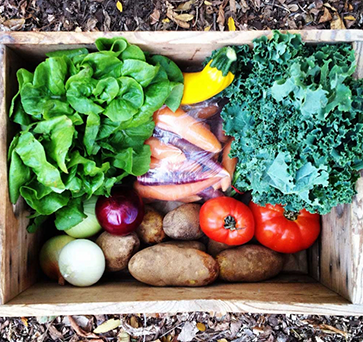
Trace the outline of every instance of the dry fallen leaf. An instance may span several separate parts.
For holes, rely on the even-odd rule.
[[[84,329],[89,325],[90,321],[90,319],[85,316],[81,315],[74,315],[72,317],[77,324],[79,326]],[[67,326],[71,326],[71,323],[67,315],[62,319],[62,323]]]
[[[315,15],[313,16],[318,16],[316,15],[320,14],[320,10],[316,8],[312,8],[309,12],[309,13]]]
[[[122,330],[118,333],[117,338],[117,342],[130,342],[131,339],[129,334],[126,334],[128,333]]]
[[[161,21],[164,23],[169,23],[170,21],[170,19],[168,18],[166,18]]]
[[[227,340],[223,338],[224,339],[220,339],[216,341],[218,342],[229,342]]]
[[[324,12],[320,19],[319,20],[319,24],[331,21],[332,19],[332,15],[331,15],[329,10],[325,7],[324,8]]]
[[[189,29],[190,27],[189,23],[186,22],[182,20],[177,19],[176,17],[176,13],[169,7],[168,6],[167,12],[166,14],[169,19],[173,21],[179,26],[186,29]]]
[[[112,319],[110,319],[108,320],[97,327],[93,332],[97,334],[104,333],[116,329],[121,323],[121,321],[117,319],[118,320]]]
[[[192,322],[186,321],[178,337],[178,341],[184,342],[188,342],[192,341],[195,337],[197,332],[198,332],[198,329],[195,322]]]
[[[230,329],[229,338],[234,338],[240,329],[242,325],[242,321],[240,320],[236,321],[234,321],[230,323]]]
[[[188,22],[194,19],[194,15],[188,14],[184,13],[186,14],[182,14],[176,15],[174,17],[175,19],[180,20],[184,22]]]
[[[175,10],[176,12],[179,11],[189,11],[192,7],[192,6],[195,2],[194,0],[190,0],[184,3],[179,4]]]
[[[159,21],[160,17],[160,12],[159,10],[155,8],[151,15],[150,16],[150,25],[154,25],[155,24]]]
[[[235,12],[236,12],[236,0],[229,0],[230,10],[230,11]]]
[[[210,31],[211,27],[211,25],[207,26],[204,28],[204,31]]]
[[[336,13],[334,16],[333,20],[331,22],[330,27],[332,30],[345,29],[347,29],[346,28],[343,21],[339,15],[339,14]]]
[[[202,323],[198,322],[196,326],[197,327],[199,331],[204,332],[206,330],[206,326]]]
[[[130,321],[130,325],[134,328],[138,328],[140,327],[138,318],[135,316],[131,316]]]
[[[75,320],[72,316],[67,316],[70,322],[71,326],[76,333],[81,337],[87,338],[91,338],[93,339],[95,338],[100,339],[98,338],[100,337],[93,333],[87,332],[80,327],[79,326]]]
[[[354,16],[350,15],[346,16],[345,15],[344,19],[347,20],[355,21],[356,19]]]
[[[248,13],[247,12],[250,8],[246,1],[247,0],[241,0],[240,4],[242,12],[244,13]]]
[[[61,339],[62,341],[64,337],[62,333],[58,331],[54,325],[50,324],[48,328],[48,332],[51,338],[54,340]]]
[[[123,11],[123,6],[121,2],[119,1],[117,1],[116,5],[117,9],[121,12]]]
[[[337,12],[337,9],[329,4],[330,3],[324,3],[324,6],[331,9],[332,11]]]
[[[206,0],[204,2],[204,4],[207,6],[211,6],[212,4],[212,3]]]
[[[23,26],[25,23],[25,19],[23,18],[19,19],[11,19],[7,20],[1,24],[3,25],[11,30],[20,30]]]
[[[330,325],[326,324],[321,324],[317,326],[326,333],[330,333],[337,334],[344,336],[346,338],[350,337],[348,336],[350,335],[346,332],[336,328]]]
[[[258,334],[262,333],[266,331],[260,327],[256,326],[252,328],[252,330],[255,335],[260,335]]]
[[[290,4],[292,5],[288,5],[289,10],[292,12],[297,12],[299,10],[299,6],[296,4]]]
[[[346,339],[349,338],[349,333],[346,332],[332,326],[324,323],[320,324],[313,320],[312,320],[306,319],[308,320],[301,320],[301,322],[306,323],[314,327],[315,328],[317,328],[324,332],[328,334],[338,334],[344,336]]]
[[[25,327],[28,327],[28,321],[26,317],[21,317],[21,320]]]
[[[173,337],[172,335],[169,335],[161,337],[161,342],[171,342],[173,341]]]
[[[228,27],[229,31],[236,31],[236,28],[234,19],[231,17],[229,17],[228,20]]]
[[[218,16],[217,21],[217,22],[219,26],[220,31],[224,31],[224,27],[225,19],[224,10],[222,6],[222,4],[219,8]]]

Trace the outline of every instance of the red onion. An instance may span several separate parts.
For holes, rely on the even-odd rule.
[[[96,204],[96,217],[102,227],[111,234],[118,235],[126,235],[134,231],[142,222],[144,215],[144,206],[142,200],[135,190],[127,188],[120,187],[115,189],[109,197],[100,196]]]

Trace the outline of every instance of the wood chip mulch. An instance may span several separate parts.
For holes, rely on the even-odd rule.
[[[65,0],[61,1],[57,0],[0,0],[0,30],[45,31],[105,31],[164,30],[205,30],[203,31],[282,29],[363,29],[363,0],[357,0]]]
[[[170,316],[161,314],[149,315],[111,315],[50,317],[46,316],[34,318],[0,318],[0,341],[24,341],[41,342],[54,341],[58,342],[67,341],[72,342],[83,341],[104,342],[108,341],[119,342],[187,342],[192,341],[207,342],[252,342],[256,341],[275,342],[288,342],[293,341],[318,342],[329,341],[333,342],[346,341],[358,342],[363,340],[363,317],[341,316],[286,315],[236,314],[216,315],[200,312],[184,313]]]
[[[217,31],[281,29],[363,29],[363,0],[182,0],[0,0],[0,31],[119,31],[192,30]],[[34,342],[61,341],[73,342],[82,341],[104,342],[108,341],[123,342],[176,342],[203,341],[234,342],[255,341],[282,342],[295,341],[316,342],[363,341],[363,317],[239,314],[216,315],[196,312],[173,315],[117,315],[19,318],[0,318],[0,341],[30,341]]]

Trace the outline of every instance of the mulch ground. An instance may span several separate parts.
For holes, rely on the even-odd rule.
[[[118,31],[193,30],[216,31],[241,30],[290,29],[363,29],[363,0],[188,0],[63,0],[0,0],[0,31]],[[132,316],[128,315],[76,316],[68,317],[0,318],[0,341],[29,341],[36,342],[59,341],[91,341],[95,342],[108,341],[126,342],[141,341],[175,342],[180,341],[216,341],[220,342],[267,341],[271,342],[302,341],[310,342],[333,341],[363,341],[363,317],[240,314],[216,315],[205,313],[184,313],[177,315]],[[105,322],[98,330],[94,330]]]
[[[357,342],[363,340],[363,317],[332,317],[293,315],[228,314],[224,315],[214,315],[198,313],[185,313],[171,316],[158,314],[150,316],[136,315],[120,315],[82,316],[23,318],[0,318],[0,341],[25,341],[40,342],[55,341],[59,342],[64,341],[74,342],[81,341],[103,342],[107,341],[120,342],[187,342],[191,341],[208,342],[216,341],[221,342],[252,342],[256,341],[279,342],[302,341],[306,342],[341,341],[352,341]]]
[[[187,0],[66,0],[62,1],[56,0],[0,0],[0,30],[49,31],[81,31],[170,30],[213,30],[217,31],[230,30],[297,29],[356,29],[363,28],[363,0]]]

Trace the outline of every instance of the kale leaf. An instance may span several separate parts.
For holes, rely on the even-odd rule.
[[[299,35],[274,32],[271,39],[264,37],[255,40],[252,51],[246,46],[236,47],[239,62],[234,83],[224,91],[223,96],[229,98],[229,102],[222,111],[225,133],[235,138],[232,145],[231,156],[239,158],[234,179],[235,187],[243,191],[251,190],[254,202],[263,205],[268,203],[285,205],[288,210],[298,211],[304,208],[310,212],[329,213],[333,207],[341,203],[350,203],[355,193],[355,183],[359,176],[358,170],[363,167],[363,80],[354,80],[355,62],[354,52],[350,44],[320,45],[305,45]]]

